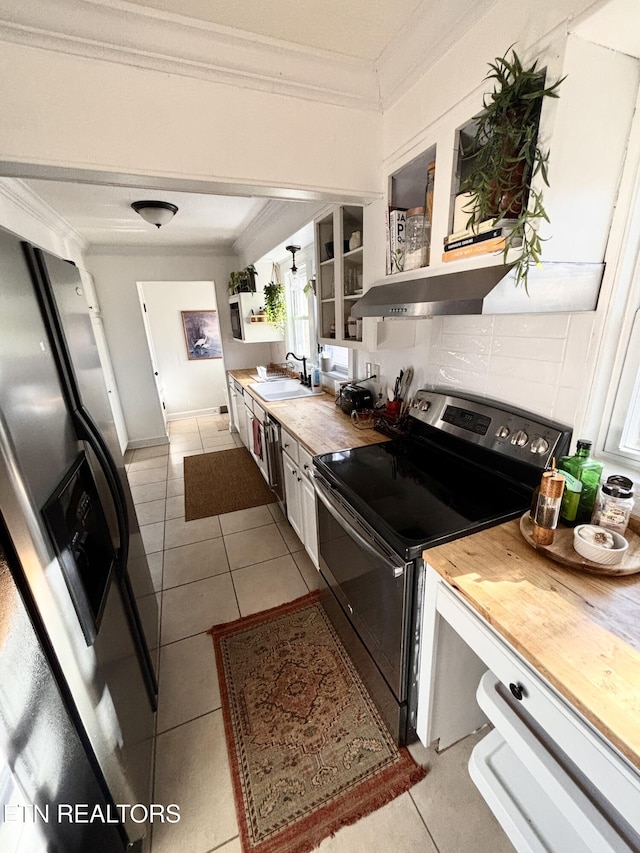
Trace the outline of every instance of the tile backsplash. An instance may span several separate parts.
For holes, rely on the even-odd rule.
[[[404,356],[427,354],[427,364],[415,364],[424,378],[423,384],[442,386],[506,402],[573,426],[581,398],[584,393],[585,367],[591,343],[595,312],[570,314],[498,315],[435,317],[428,322],[413,352],[405,351]],[[381,351],[375,357],[385,374],[386,361],[397,363],[397,354]],[[420,386],[414,382],[413,392]]]

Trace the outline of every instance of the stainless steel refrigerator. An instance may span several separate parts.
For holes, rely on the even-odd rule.
[[[88,766],[100,797],[115,804],[148,804],[150,794],[158,646],[158,616],[156,599],[128,484],[79,272],[73,265],[0,230],[0,518],[14,566],[5,561],[5,571],[24,580],[22,595],[34,632],[34,643],[49,662],[47,668],[33,661],[16,675],[15,685],[3,678],[0,695],[30,697],[23,713],[38,714],[45,696],[62,695],[69,723],[88,765],[82,770],[67,758],[80,752],[70,743],[68,754],[61,750],[60,779],[85,778]],[[4,730],[0,766],[15,767],[20,751],[32,749],[28,735],[18,737],[0,701],[0,717]],[[126,812],[118,837],[123,844],[139,839],[146,829]],[[14,628],[0,632],[0,664],[6,669]],[[39,802],[55,807],[61,787],[53,784],[45,791],[38,789]],[[7,593],[4,586],[0,591],[0,613],[13,611],[16,591]],[[62,850],[100,849],[96,841],[84,848],[62,843]],[[59,713],[59,730],[52,733],[52,744],[67,724]],[[22,790],[29,790],[33,780],[21,780]],[[112,838],[105,849],[121,850]],[[55,688],[42,686],[40,679],[50,679]],[[38,761],[31,755],[22,770]],[[22,671],[30,687],[23,692]],[[105,833],[114,833],[114,827],[104,824]],[[0,824],[0,850],[3,830],[9,825]]]

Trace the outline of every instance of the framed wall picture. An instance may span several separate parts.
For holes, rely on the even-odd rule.
[[[217,310],[192,310],[181,312],[187,350],[188,360],[196,360],[222,358],[222,350]]]

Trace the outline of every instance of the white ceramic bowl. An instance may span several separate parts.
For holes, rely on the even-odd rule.
[[[616,532],[609,530],[608,532],[612,535],[614,542],[614,548],[606,548],[588,541],[582,537],[583,531],[588,528],[592,528],[597,531],[599,528],[594,525],[579,525],[574,530],[573,548],[584,558],[602,565],[616,565],[621,562],[628,548],[628,543],[622,535]]]

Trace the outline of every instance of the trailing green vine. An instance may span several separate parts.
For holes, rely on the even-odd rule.
[[[276,282],[271,282],[264,287],[265,306],[264,306],[267,317],[267,321],[275,327],[283,332],[286,320],[286,305],[284,285]]]
[[[483,221],[508,219],[512,227],[507,231],[504,252],[505,262],[510,249],[520,248],[515,264],[516,287],[522,283],[528,294],[528,274],[531,263],[541,265],[542,241],[537,230],[540,220],[550,221],[543,203],[543,193],[533,183],[538,174],[545,185],[549,185],[547,169],[549,153],[538,146],[538,129],[542,103],[545,97],[558,97],[558,89],[564,77],[545,87],[545,72],[537,69],[537,61],[525,69],[515,51],[511,48],[511,56],[498,57],[489,65],[490,71],[484,80],[495,82],[493,92],[484,96],[483,110],[474,117],[476,128],[473,142],[463,154],[463,160],[467,162],[468,172],[460,186],[460,192],[470,193],[473,197],[467,206],[470,213],[467,228],[474,231]]]

